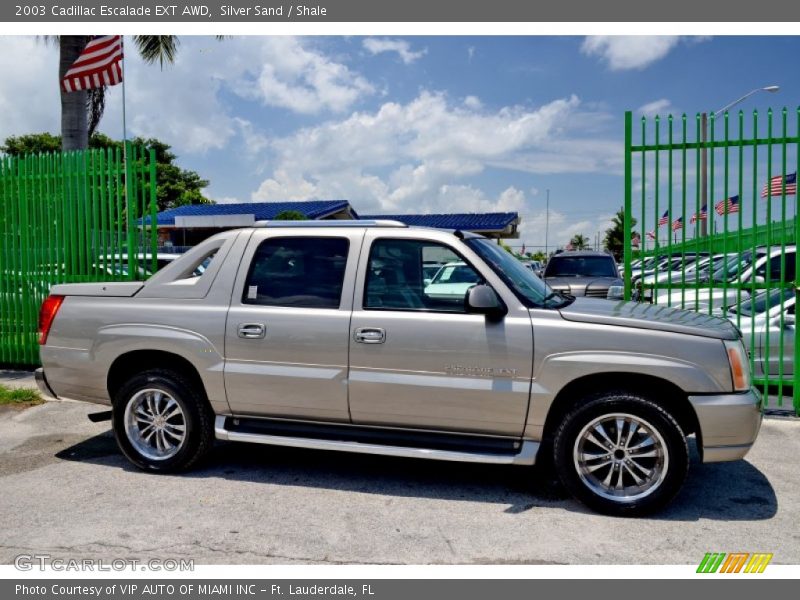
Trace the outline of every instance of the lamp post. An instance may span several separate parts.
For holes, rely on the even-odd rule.
[[[548,246],[549,224],[549,202],[550,192],[549,187],[546,191],[546,216],[545,239],[545,261],[547,261],[549,256],[548,251]]]
[[[706,112],[701,113],[701,131],[703,144],[701,153],[702,195],[701,207],[705,206],[708,210],[708,174],[707,151],[706,144],[708,140],[708,116]],[[716,111],[711,115],[715,118],[719,115],[724,113],[753,95],[762,91],[771,93],[775,93],[779,91],[780,87],[776,85],[772,85],[754,89]],[[701,236],[707,236],[707,219],[701,221]],[[713,218],[709,209],[708,211],[709,218]]]

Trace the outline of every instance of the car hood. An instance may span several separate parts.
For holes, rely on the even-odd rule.
[[[721,339],[735,340],[739,338],[739,333],[734,325],[726,319],[668,307],[634,302],[595,300],[577,298],[574,302],[559,310],[563,318],[570,321],[654,330],[686,334]]]
[[[613,285],[622,285],[623,283],[621,279],[613,277],[548,277],[544,280],[552,289],[565,292],[575,296],[585,296],[588,288],[596,288],[606,290]]]

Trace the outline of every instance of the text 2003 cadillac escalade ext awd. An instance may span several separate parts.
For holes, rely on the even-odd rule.
[[[742,459],[755,440],[761,422],[760,399],[751,388],[748,362],[738,331],[726,320],[657,306],[572,297],[556,293],[493,241],[472,234],[406,227],[396,222],[273,223],[222,233],[202,243],[145,282],[56,285],[41,309],[41,388],[53,395],[112,405],[113,430],[124,454],[142,469],[163,472],[189,468],[209,450],[214,439],[460,461],[528,465],[538,461],[553,463],[566,488],[595,510],[616,514],[639,514],[662,507],[679,491],[688,470],[687,436],[694,433],[704,462]],[[474,270],[474,286],[452,286],[452,293],[428,293],[422,265],[435,263]]]

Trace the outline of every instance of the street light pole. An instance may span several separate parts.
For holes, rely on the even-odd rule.
[[[708,234],[707,223],[709,219],[713,219],[712,213],[708,206],[708,173],[707,150],[706,146],[708,139],[708,116],[706,112],[701,113],[701,133],[702,139],[701,162],[701,183],[702,187],[701,198],[701,209],[704,205],[707,209],[707,219],[701,221],[701,236],[705,236]],[[753,95],[761,91],[772,93],[776,93],[780,90],[780,86],[772,85],[754,89],[716,111],[711,114],[715,118],[724,113]]]
[[[546,216],[545,239],[545,260],[546,262],[549,256],[548,251],[549,222],[549,202],[550,192],[549,187],[546,191]]]

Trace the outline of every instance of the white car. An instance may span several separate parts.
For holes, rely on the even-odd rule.
[[[769,251],[763,248],[757,249],[755,255],[750,250],[732,258],[722,265],[710,276],[708,281],[701,281],[701,289],[683,289],[677,288],[658,290],[655,303],[661,305],[669,305],[680,308],[682,303],[684,308],[704,312],[721,308],[726,309],[751,295],[747,287],[752,284],[763,285],[768,279],[777,284],[781,279],[781,264],[783,255],[785,263],[784,281],[795,281],[796,249],[794,245],[787,245],[783,250],[779,247],[774,247]],[[704,284],[711,287],[703,287]]]
[[[480,283],[480,278],[474,269],[462,262],[450,262],[441,267],[424,290],[425,295],[432,298],[446,299],[461,298],[465,297],[467,290],[474,285]]]

